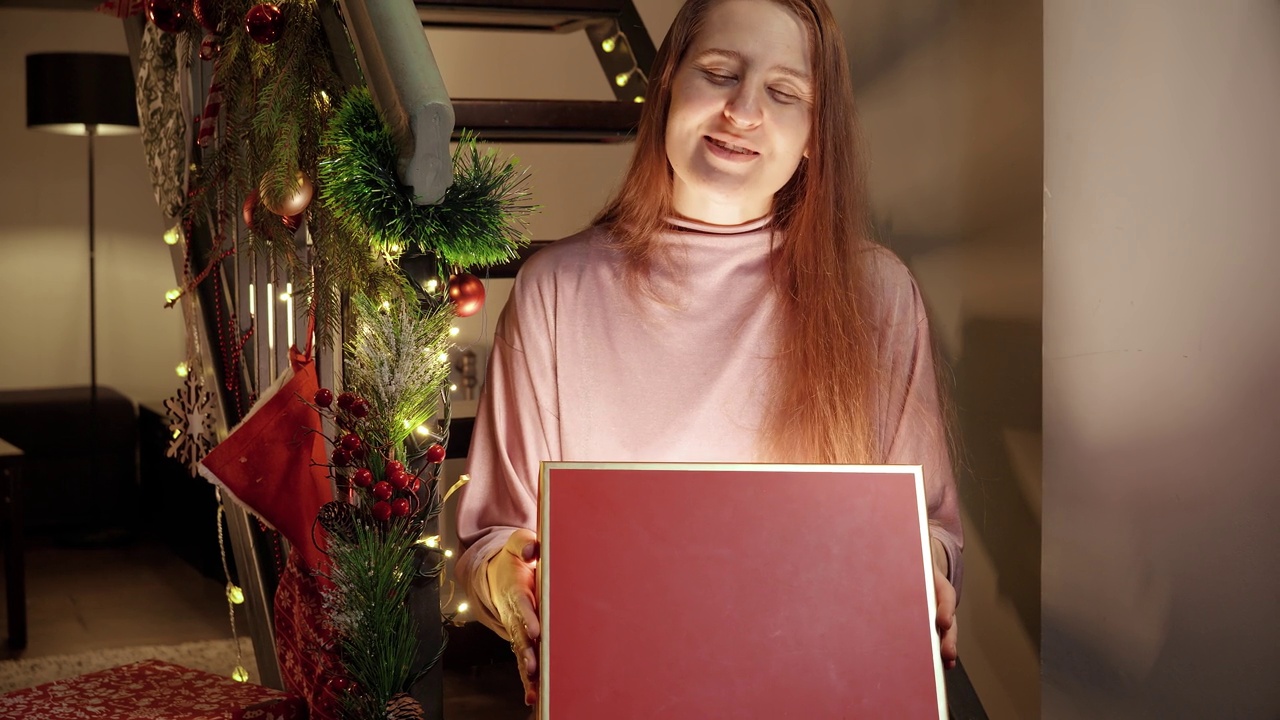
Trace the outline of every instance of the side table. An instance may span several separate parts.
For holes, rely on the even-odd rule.
[[[0,495],[3,503],[0,509],[0,540],[3,544],[8,626],[8,645],[14,649],[24,649],[27,644],[27,631],[23,521],[21,498],[21,468],[24,452],[0,437]]]

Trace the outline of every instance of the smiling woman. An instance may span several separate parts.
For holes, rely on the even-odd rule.
[[[498,324],[469,456],[470,481],[458,501],[458,534],[466,549],[456,566],[479,618],[510,641],[521,662],[528,702],[536,698],[538,617],[534,592],[538,473],[541,461],[904,464],[924,466],[942,660],[956,660],[955,604],[962,575],[962,530],[923,305],[914,281],[899,260],[869,240],[848,64],[841,34],[825,0],[691,0],[680,10],[655,59],[632,160],[618,193],[588,229],[538,252],[522,269]]]
[[[747,0],[725,0],[710,8],[704,28],[686,53],[673,78],[665,139],[673,176],[673,206],[678,215],[729,226],[767,215],[775,193],[793,176],[808,147],[812,113],[809,46],[804,27],[794,13],[778,5]]]

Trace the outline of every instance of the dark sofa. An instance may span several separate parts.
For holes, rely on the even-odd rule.
[[[113,388],[98,387],[96,421],[92,416],[89,386],[0,391],[0,436],[25,452],[22,484],[24,525],[28,532],[85,537],[132,528],[137,518],[138,482],[137,472],[138,434],[137,411],[134,402]]]

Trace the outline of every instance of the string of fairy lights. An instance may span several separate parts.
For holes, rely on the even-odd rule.
[[[632,67],[625,71],[617,73],[613,79],[616,86],[620,88],[630,87],[638,80],[639,89],[632,102],[641,103],[645,101],[645,91],[647,90],[648,78],[644,70],[640,68],[633,55],[629,52],[630,42],[625,32],[617,28],[614,33],[600,42],[600,49],[608,55],[620,51],[624,44],[632,58]]]

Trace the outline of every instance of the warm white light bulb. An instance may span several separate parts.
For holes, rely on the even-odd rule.
[[[431,434],[430,431],[424,423],[423,425],[419,425],[416,429],[416,432],[420,435],[424,436],[428,436]]]
[[[454,554],[452,550],[450,549],[446,549],[443,554],[447,558],[451,558]]]
[[[228,583],[226,593],[229,601],[234,604],[243,604],[245,600],[243,590],[239,587],[232,583]]]
[[[438,360],[443,363],[449,362],[449,357],[448,353],[442,352],[438,355]]]
[[[450,392],[456,392],[458,388],[456,384],[450,384],[449,389]]]
[[[427,292],[434,292],[437,290],[439,283],[437,279],[433,278],[428,280],[426,284],[426,288]]]
[[[187,363],[183,362],[178,364],[175,370],[177,375],[182,378],[186,378],[189,373],[189,369]]]
[[[389,310],[391,306],[390,302],[384,300],[381,306],[383,311]]]
[[[620,73],[615,76],[615,82],[617,86],[621,87],[625,87],[628,83],[631,76],[631,72],[627,72],[623,73]]]
[[[237,682],[243,683],[248,681],[249,675],[246,669],[242,666],[237,666],[230,677]]]
[[[423,539],[422,543],[428,547],[434,548],[439,546],[439,536],[430,536],[424,539]]]
[[[401,251],[401,245],[392,243],[389,248],[390,252],[393,254],[399,254]]]
[[[163,236],[164,243],[171,246],[177,244],[181,238],[177,227],[173,227],[166,231]]]
[[[616,36],[607,38],[601,42],[601,47],[604,52],[611,53],[616,49],[617,41]]]
[[[636,96],[633,101],[638,104],[640,104],[645,102],[645,100],[644,96]]]
[[[457,607],[457,613],[463,613],[467,612],[469,608],[469,604],[466,602],[461,602]]]
[[[454,338],[460,334],[460,329],[456,326],[451,326],[449,329],[449,335]]]
[[[171,303],[179,298],[182,294],[182,290],[174,288],[170,290],[165,293],[165,297],[166,301]]]

